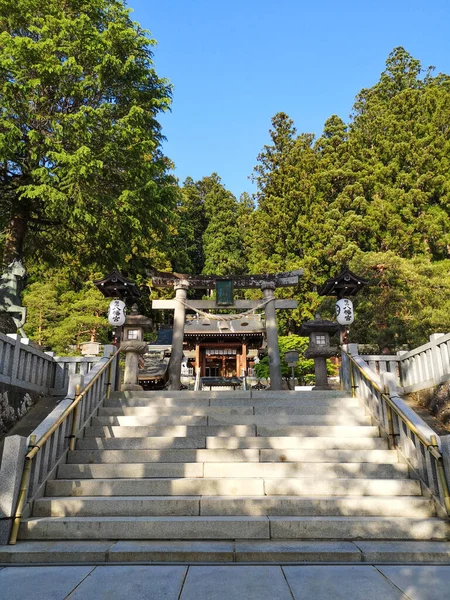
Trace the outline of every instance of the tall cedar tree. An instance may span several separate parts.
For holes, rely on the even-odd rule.
[[[208,184],[210,188],[204,197],[204,210],[208,223],[203,235],[203,247],[205,259],[203,274],[212,274],[223,275],[244,273],[246,269],[246,258],[244,254],[243,239],[243,233],[239,224],[239,204],[234,195],[224,187],[219,176],[214,173],[209,179]],[[241,204],[241,215],[243,208]]]
[[[250,216],[254,209],[253,200],[245,193],[238,202],[234,196],[222,183],[218,175],[214,173],[197,181],[189,177],[185,181],[181,190],[180,201],[177,208],[178,226],[178,233],[173,240],[173,254],[172,263],[174,270],[195,274],[217,274],[221,275],[246,272],[246,250],[248,242]]]
[[[356,99],[352,119],[347,126],[336,114],[326,121],[322,136],[315,142],[310,134],[297,134],[292,121],[282,112],[272,120],[272,144],[264,147],[255,170],[258,206],[252,219],[253,243],[251,262],[253,271],[304,267],[305,275],[297,291],[300,309],[293,314],[298,322],[315,311],[321,300],[314,291],[323,281],[355,258],[357,265],[365,265],[362,255],[373,253],[387,254],[381,262],[391,269],[397,268],[389,252],[407,261],[420,257],[429,263],[443,260],[447,266],[450,252],[450,78],[441,74],[434,77],[432,67],[423,73],[419,62],[401,48],[395,48],[388,58],[385,69],[376,85],[360,92]],[[374,338],[380,340],[393,335],[386,317],[383,325],[371,330]],[[412,330],[418,323],[414,318],[402,320],[403,332],[409,323],[412,329],[398,336],[404,344],[413,339]],[[366,317],[375,306],[365,301]],[[402,262],[405,273],[414,266]],[[419,327],[420,334],[425,335],[424,329]],[[393,289],[400,289],[394,282]]]
[[[155,43],[139,25],[130,20],[129,11],[122,0],[0,0],[0,177],[2,192],[0,223],[3,229],[3,263],[35,253],[49,260],[70,260],[77,254],[85,262],[94,261],[103,267],[119,264],[134,255],[144,254],[165,234],[168,217],[175,201],[176,189],[167,173],[169,162],[160,151],[162,133],[156,116],[169,107],[171,91],[166,81],[158,77],[154,69],[151,48]]]

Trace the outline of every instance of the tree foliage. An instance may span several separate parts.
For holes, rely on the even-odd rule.
[[[109,303],[93,285],[90,281],[80,285],[70,280],[69,274],[64,269],[47,273],[45,280],[38,280],[28,286],[23,301],[28,310],[26,328],[27,335],[43,346],[48,348],[60,354],[79,353],[79,347],[81,343],[91,340],[107,343],[111,332],[111,328],[106,317]]]
[[[432,328],[449,328],[444,310],[427,315],[423,301],[426,295],[426,277],[431,278],[428,289],[434,289],[441,273],[440,292],[429,298],[430,306],[437,307],[437,298],[444,299],[450,251],[450,77],[441,74],[434,76],[432,67],[423,72],[419,61],[410,56],[403,48],[395,48],[389,56],[379,82],[357,94],[350,123],[346,123],[335,114],[326,121],[322,135],[317,139],[306,133],[298,134],[291,119],[282,112],[272,118],[271,143],[263,148],[254,171],[258,205],[252,219],[253,249],[250,262],[253,272],[304,268],[305,274],[296,292],[300,308],[292,314],[297,323],[311,316],[323,301],[315,292],[325,279],[336,274],[347,264],[353,265],[356,272],[377,274],[371,261],[384,265],[383,278],[369,277],[375,282],[357,308],[361,326],[354,325],[361,337],[382,345],[411,344],[425,341]],[[389,303],[379,290],[389,280]]]
[[[188,273],[218,274],[267,273],[304,268],[298,287],[277,289],[277,297],[294,297],[299,301],[296,311],[277,311],[280,334],[292,333],[320,309],[327,318],[333,315],[333,301],[319,297],[316,289],[347,265],[371,283],[358,297],[351,339],[391,350],[422,343],[435,331],[449,331],[450,245],[450,76],[427,70],[403,48],[393,49],[378,82],[357,94],[349,122],[331,114],[317,139],[309,132],[298,132],[292,119],[282,111],[273,116],[269,141],[259,153],[253,176],[257,191],[253,198],[244,193],[238,200],[214,173],[197,181],[189,178],[178,188],[168,173],[169,162],[161,152],[162,133],[156,118],[170,103],[170,86],[156,75],[152,61],[152,39],[130,18],[122,0],[65,0],[19,0],[14,4],[0,0],[0,173],[2,192],[0,211],[5,261],[22,254],[32,266],[27,298],[30,334],[44,343],[61,349],[94,329],[102,337],[103,307],[85,284],[94,271],[116,266],[143,285],[146,266]],[[312,373],[313,366],[307,363],[296,372],[301,379]],[[56,262],[64,266],[57,277],[52,265]],[[288,335],[286,344],[297,343],[296,336]],[[267,366],[263,360],[258,368],[262,374]]]
[[[184,183],[177,213],[178,219],[178,234],[174,239],[173,267],[179,272],[226,275],[243,273],[246,269],[245,240],[249,225],[249,216],[253,209],[253,203],[247,194],[238,201],[232,193],[226,189],[217,173],[195,182],[189,177]]]
[[[145,256],[166,233],[176,195],[175,181],[166,173],[170,164],[161,151],[162,132],[156,116],[169,107],[171,90],[167,82],[156,75],[152,60],[152,47],[155,43],[139,25],[131,21],[129,11],[122,0],[18,0],[14,2],[0,0],[0,181],[2,188],[0,221],[3,226],[3,262],[8,263],[15,257],[37,256],[39,260],[62,263],[74,260],[74,256],[106,268],[126,261],[135,256]]]

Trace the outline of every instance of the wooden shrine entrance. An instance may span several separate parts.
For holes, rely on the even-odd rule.
[[[276,300],[274,292],[277,287],[293,286],[297,284],[303,270],[271,275],[251,275],[231,277],[207,276],[196,276],[173,273],[164,273],[149,268],[148,273],[154,287],[175,288],[175,300],[153,300],[152,309],[174,309],[172,352],[169,368],[169,388],[173,390],[180,389],[181,366],[183,355],[183,341],[190,336],[189,330],[197,336],[195,368],[206,373],[206,369],[227,372],[232,368],[232,355],[220,354],[220,342],[215,341],[216,347],[203,338],[208,336],[208,329],[213,321],[219,324],[220,335],[236,332],[235,321],[239,321],[241,328],[248,326],[248,315],[258,309],[264,309],[265,319],[264,326],[268,349],[271,389],[277,390],[281,389],[281,370],[276,319],[276,309],[290,309],[298,307],[296,300]],[[264,297],[259,300],[235,300],[234,289],[253,289],[261,289]],[[216,290],[216,300],[187,300],[188,289]],[[235,368],[238,376],[238,368],[247,369],[247,360],[240,359],[242,366],[237,364],[237,350]],[[197,319],[191,319],[192,326],[186,318],[186,310],[197,314]],[[215,314],[208,311],[225,310],[230,311],[238,311],[237,314]],[[218,350],[217,354],[205,352],[209,350]],[[241,341],[241,356],[245,345]]]

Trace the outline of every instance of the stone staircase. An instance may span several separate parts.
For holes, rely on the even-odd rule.
[[[56,479],[47,483],[45,496],[34,502],[32,516],[22,521],[18,545],[0,548],[0,562],[313,562],[410,561],[450,562],[450,528],[446,519],[438,517],[433,499],[423,495],[420,482],[411,478],[408,467],[389,446],[358,401],[339,392],[261,392],[230,392],[135,392],[113,394],[77,442],[76,450],[69,454],[67,463],[59,466]]]

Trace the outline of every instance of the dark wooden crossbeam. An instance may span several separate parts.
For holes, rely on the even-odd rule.
[[[293,286],[298,284],[299,277],[303,275],[303,269],[287,272],[275,274],[268,274],[233,276],[205,275],[192,275],[176,273],[167,273],[158,271],[154,269],[147,269],[147,276],[151,278],[153,287],[158,287],[163,288],[172,287],[182,280],[186,280],[189,284],[189,288],[194,289],[214,289],[218,280],[228,279],[233,281],[234,288],[243,288],[247,289],[254,288],[261,288],[262,284],[267,283],[273,283],[278,287],[282,287]]]

